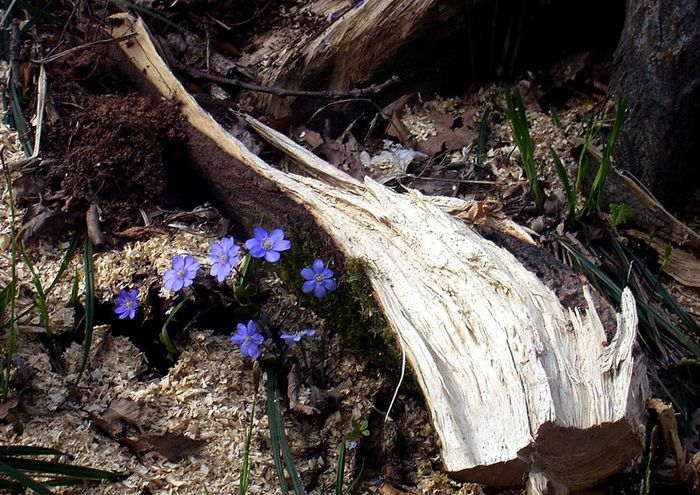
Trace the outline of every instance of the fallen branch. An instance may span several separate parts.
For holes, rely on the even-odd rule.
[[[293,238],[306,238],[337,250],[337,256],[364,258],[376,300],[393,332],[400,338],[423,392],[440,440],[445,468],[454,476],[495,486],[520,486],[526,476],[530,494],[592,487],[625,468],[643,451],[645,427],[644,403],[647,393],[645,365],[632,354],[637,328],[635,301],[629,290],[624,291],[616,328],[604,328],[587,287],[581,287],[586,307],[564,308],[554,293],[505,250],[482,238],[458,219],[442,211],[460,206],[449,198],[427,198],[415,191],[400,195],[367,178],[361,183],[251,117],[245,119],[260,135],[296,161],[311,177],[286,173],[267,164],[230,135],[188,94],[158,55],[141,23],[121,14],[114,35],[134,30],[139,36],[119,46],[133,66],[132,79],[158,99],[165,97],[177,99],[188,126],[188,143],[193,168],[208,183],[211,195],[237,220],[250,229],[262,216],[292,232]]]
[[[271,94],[281,97],[308,97],[326,99],[359,98],[369,95],[375,95],[398,83],[400,78],[393,76],[387,80],[380,84],[374,84],[366,88],[355,88],[346,92],[334,91],[308,91],[289,89],[273,86],[265,86],[253,83],[246,82],[236,78],[228,78],[207,73],[185,65],[171,58],[167,61],[174,69],[193,78],[217,83],[225,86],[229,86],[256,92]]]

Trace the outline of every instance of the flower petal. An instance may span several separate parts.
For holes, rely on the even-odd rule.
[[[221,238],[220,244],[224,251],[227,251],[236,245],[233,237],[228,236]]]
[[[245,331],[247,336],[251,336],[255,334],[257,330],[257,326],[254,320],[249,320],[246,327],[245,326]]]
[[[315,275],[315,274],[311,268],[307,267],[305,267],[300,272],[302,277],[306,280],[310,281],[314,279]]]
[[[270,250],[265,252],[265,260],[271,263],[274,263],[280,260],[280,253],[274,250]]]
[[[213,243],[210,248],[209,253],[209,257],[212,258],[217,258],[219,257],[223,254],[225,250],[223,246],[221,244],[217,243]]]
[[[249,248],[250,252],[250,255],[254,258],[260,258],[264,256],[265,256],[266,252],[259,243],[256,243],[256,244]]]
[[[185,285],[182,279],[176,277],[176,278],[173,279],[171,285],[170,283],[170,288],[173,292],[177,292],[181,290]]]
[[[309,280],[309,281],[304,282],[302,286],[302,292],[304,293],[308,293],[312,292],[315,288],[317,284],[313,280]]]
[[[273,241],[281,241],[284,237],[284,232],[280,229],[274,229],[271,233],[270,231],[269,238]]]
[[[256,227],[253,231],[254,236],[255,240],[259,241],[259,242],[268,237],[268,233],[267,232],[264,228],[260,227]]]
[[[256,333],[251,336],[251,342],[252,342],[257,345],[261,345],[264,341],[265,340],[264,336],[259,333]]]
[[[323,284],[316,284],[316,285],[314,289],[314,294],[318,299],[322,299],[325,295],[326,294],[326,290]]]
[[[241,352],[244,356],[248,356],[253,360],[257,360],[260,354],[258,346],[252,342],[244,342],[241,346]]]
[[[273,248],[277,251],[285,251],[290,249],[291,247],[291,243],[290,241],[285,239],[285,240],[274,241],[273,244]]]
[[[176,254],[173,258],[172,263],[172,267],[174,271],[178,271],[183,268],[185,264],[185,259],[181,256]]]
[[[330,279],[326,279],[323,284],[324,288],[328,291],[334,291],[336,290],[338,286],[337,282],[333,279],[332,278]]]
[[[326,268],[319,273],[321,274],[324,279],[328,279],[333,278],[334,274],[334,272],[330,269]]]
[[[325,263],[322,259],[317,259],[313,262],[312,266],[313,272],[317,274],[322,272],[323,271],[325,267]]]

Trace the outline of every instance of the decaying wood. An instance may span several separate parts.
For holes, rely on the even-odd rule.
[[[300,29],[297,39],[290,39],[290,30],[286,29],[263,35],[249,44],[261,49],[242,55],[240,64],[256,72],[262,85],[295,89],[329,90],[343,92],[362,85],[377,74],[384,74],[383,79],[392,74],[390,70],[406,65],[404,46],[422,40],[421,47],[425,48],[427,38],[431,42],[457,32],[464,23],[464,6],[458,2],[441,2],[437,0],[376,0],[343,4],[335,0],[315,0],[302,7],[302,15],[307,19],[319,19],[317,31],[310,32]],[[290,101],[261,94],[255,101],[266,108],[268,113],[279,118],[290,115]]]
[[[449,201],[431,200],[412,190],[401,196],[368,178],[363,183],[350,177],[251,117],[246,120],[260,135],[298,162],[309,176],[286,173],[267,164],[229,134],[188,94],[162,61],[140,23],[120,15],[121,24],[114,28],[114,37],[135,31],[138,35],[119,46],[150,90],[160,97],[176,98],[188,123],[192,165],[210,185],[212,195],[248,228],[258,223],[261,212],[290,232],[325,239],[343,255],[364,258],[377,302],[407,355],[423,391],[440,439],[445,468],[456,477],[497,486],[520,486],[526,477],[531,494],[593,486],[624,468],[642,451],[644,439],[644,405],[647,389],[645,365],[632,354],[638,322],[632,293],[625,289],[614,335],[609,340],[586,287],[582,288],[587,307],[565,309],[554,293],[505,250],[479,236],[462,221],[446,213],[434,203],[455,207]]]

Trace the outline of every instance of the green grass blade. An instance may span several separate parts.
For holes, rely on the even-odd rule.
[[[649,341],[653,342],[660,352],[664,353],[664,358],[668,361],[668,352],[663,345],[657,330],[655,330],[657,325],[663,328],[668,336],[686,348],[691,353],[700,358],[700,346],[658,310],[639,297],[639,289],[631,279],[630,286],[634,293],[638,308],[638,314],[640,322],[640,333]],[[608,297],[612,304],[619,308],[621,300],[622,289],[601,270],[567,243],[560,243],[571,255],[576,262],[574,266],[577,270],[585,275],[591,284]],[[626,273],[630,265],[625,266],[623,262],[622,271]]]
[[[160,340],[169,352],[175,355],[179,354],[176,347],[169,336],[168,327],[170,323],[173,319],[175,315],[184,304],[187,299],[183,299],[172,309],[162,327],[159,337]]]
[[[93,330],[94,324],[94,276],[93,253],[93,248],[92,243],[88,235],[85,235],[84,252],[85,291],[86,302],[85,305],[85,333],[83,345],[83,352],[80,370],[75,383],[79,382],[86,368],[92,343]]]
[[[694,333],[700,336],[700,328],[691,315],[684,310],[677,301],[660,282],[649,269],[647,265],[634,253],[627,247],[621,245],[616,241],[614,243],[624,250],[625,254],[633,260],[636,266],[640,268],[645,278],[648,282],[650,286],[657,290],[665,305],[671,311]]]
[[[277,407],[275,403],[277,400],[277,372],[276,367],[272,366],[267,369],[267,386],[266,384],[267,399],[266,403],[267,407],[268,421],[273,459],[283,495],[288,495],[288,490],[284,470],[284,466],[281,453],[280,436],[279,432],[278,417],[273,410]]]
[[[32,479],[13,467],[8,465],[3,462],[0,462],[0,473],[18,482],[21,486],[26,487],[31,489],[40,495],[54,495],[54,493],[40,483],[37,482]]]
[[[79,281],[80,277],[79,272],[77,266],[74,271],[74,274],[71,288],[71,292],[68,303],[68,307],[75,307],[77,303],[78,299],[79,287]]]
[[[5,310],[8,304],[10,291],[10,285],[6,285],[0,292],[0,323],[5,313]]]
[[[481,121],[478,141],[477,148],[477,165],[483,165],[485,161],[485,151],[488,128],[489,120],[491,112],[491,108],[490,107],[485,110]]]
[[[14,201],[13,186],[10,167],[5,162],[0,152],[0,163],[2,163],[4,176],[5,177],[9,208],[10,234],[10,255],[11,259],[10,276],[10,281],[5,290],[4,300],[5,308],[9,307],[7,322],[8,328],[8,334],[5,352],[4,368],[2,371],[2,396],[3,400],[7,399],[9,389],[11,369],[16,343],[18,332],[16,317],[17,266],[17,255],[18,245],[17,232],[15,226],[15,208]]]
[[[53,289],[59,281],[61,277],[70,264],[77,250],[81,237],[82,233],[76,233],[71,240],[68,248],[65,253],[58,271],[49,285],[46,290],[47,296]]]
[[[36,297],[34,302],[39,311],[41,323],[45,330],[49,338],[54,338],[50,326],[50,321],[46,295],[43,286],[36,270],[30,258],[27,254],[25,248],[21,244],[18,246],[21,254],[30,272],[36,292]]]
[[[603,157],[595,178],[591,187],[591,190],[587,198],[585,208],[590,214],[598,208],[611,163],[612,154],[624,121],[624,116],[627,105],[627,99],[623,98],[618,102],[614,124],[603,151]]]
[[[346,440],[344,435],[341,441],[339,449],[339,453],[336,468],[336,476],[335,495],[343,495],[343,489],[345,468]]]
[[[556,170],[565,192],[567,202],[568,216],[569,221],[573,219],[576,201],[576,195],[571,185],[569,178],[568,173],[555,149],[550,146],[550,153],[554,160]]]
[[[243,462],[239,487],[239,495],[246,495],[249,482],[250,467],[249,464],[250,446],[254,424],[256,402],[257,398],[257,389],[254,394],[250,420],[248,429],[244,443],[243,456]]]
[[[49,295],[58,283],[62,275],[69,265],[77,249],[82,234],[76,233],[72,239],[67,250],[57,273],[45,291],[45,296]],[[33,304],[27,308],[15,318],[19,320],[31,312],[34,308],[36,304]],[[71,293],[71,300],[74,305],[77,300],[77,288],[75,288],[76,293],[74,298]],[[79,283],[74,278],[74,284]],[[76,277],[78,277],[76,267]]]
[[[49,448],[29,446],[0,446],[0,457],[17,456],[30,456],[51,455],[72,457],[67,454],[55,449]]]
[[[549,110],[552,120],[556,127],[560,129],[564,129],[564,127],[560,119],[556,110],[553,106],[550,105]]]
[[[22,148],[23,153],[27,156],[31,156],[33,152],[33,138],[23,113],[19,94],[17,89],[14,84],[10,81],[10,109],[12,116],[13,125],[18,134]]]
[[[362,458],[360,469],[357,476],[356,476],[348,487],[343,493],[343,495],[346,495],[350,493],[360,480],[361,479],[364,472],[365,460],[366,459]]]
[[[506,113],[509,120],[514,140],[520,152],[523,166],[528,182],[530,185],[532,197],[538,210],[542,212],[544,201],[544,196],[541,183],[538,177],[538,172],[536,163],[534,157],[534,145],[530,133],[524,105],[519,91],[517,87],[511,96],[511,91],[506,88],[504,92],[506,104]]]
[[[106,480],[113,480],[122,478],[125,474],[111,472],[82,466],[50,461],[31,459],[20,457],[3,457],[0,461],[0,463],[7,465],[24,472],[31,472],[47,474],[56,474],[78,479],[95,481]]]
[[[277,369],[274,365],[267,368],[267,408],[268,420],[270,431],[271,443],[276,444],[277,448],[273,447],[273,456],[275,460],[277,472],[280,477],[280,483],[281,487],[286,485],[284,474],[285,467],[290,477],[296,495],[306,495],[301,483],[293,459],[285,431],[279,404],[279,398],[277,388]],[[276,448],[284,461],[284,466],[277,465],[278,457],[274,455]]]

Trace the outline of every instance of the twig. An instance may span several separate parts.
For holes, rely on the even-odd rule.
[[[59,53],[39,60],[32,60],[33,63],[44,64],[49,63],[66,56],[76,51],[87,48],[99,45],[106,44],[128,40],[136,35],[135,33],[130,33],[119,37],[96,41],[87,43],[70,48]]]
[[[47,78],[44,64],[40,64],[40,69],[37,93],[36,117],[37,121],[34,139],[34,149],[30,159],[38,157],[40,152],[41,138],[44,120],[44,115],[47,87]]]
[[[86,223],[88,236],[95,247],[100,247],[104,246],[106,242],[106,238],[100,225],[99,216],[99,210],[96,204],[92,203],[89,208],[86,215]]]
[[[280,97],[296,96],[328,99],[347,98],[355,98],[379,93],[389,87],[399,82],[398,76],[393,76],[386,81],[380,84],[375,84],[365,88],[355,88],[347,92],[341,92],[329,90],[325,91],[314,91],[294,90],[273,86],[266,86],[245,82],[235,78],[228,78],[205,73],[201,71],[187,66],[171,58],[168,61],[174,69],[186,74],[191,77],[198,79],[206,80],[224,85],[232,86],[251,91],[273,94]]]
[[[4,28],[5,24],[5,23],[11,12],[17,0],[12,0],[12,1],[8,8],[6,9],[2,18],[0,21],[0,28]]]

